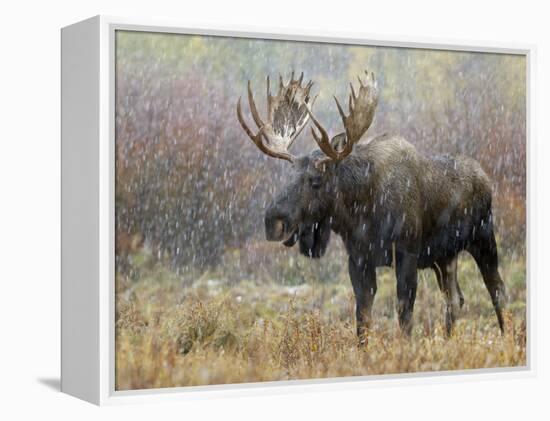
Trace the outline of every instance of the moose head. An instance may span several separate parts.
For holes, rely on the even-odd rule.
[[[255,103],[250,82],[248,82],[248,102],[253,119],[258,128],[257,134],[252,132],[243,118],[240,99],[237,104],[237,115],[241,126],[257,147],[268,156],[285,160],[291,164],[287,183],[267,208],[265,216],[266,239],[270,241],[279,241],[291,248],[298,240],[301,253],[312,258],[318,258],[323,255],[328,244],[337,206],[339,183],[339,163],[351,153],[355,145],[371,125],[378,100],[378,91],[373,73],[365,71],[366,79],[358,77],[359,87],[357,94],[352,83],[350,83],[349,112],[347,116],[336,97],[334,97],[337,109],[343,121],[344,131],[330,138],[324,128],[314,116],[312,108],[316,98],[311,96],[312,80],[302,87],[303,73],[296,80],[293,73],[289,82],[285,84],[280,76],[277,94],[273,96],[270,91],[270,80],[267,76],[267,118],[265,122],[260,116]],[[288,150],[310,120],[314,123],[310,133],[320,148],[305,156],[295,156]]]

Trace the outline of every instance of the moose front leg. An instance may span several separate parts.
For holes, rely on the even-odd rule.
[[[397,310],[400,328],[409,337],[412,331],[412,319],[417,287],[417,255],[413,253],[409,253],[405,251],[398,251],[396,254],[396,265],[397,291],[397,300],[398,298]]]
[[[366,343],[369,327],[370,329],[372,314],[372,307],[377,288],[375,266],[366,261],[364,257],[355,257],[349,256],[349,273],[353,288],[356,301],[356,316],[357,336],[362,344]]]

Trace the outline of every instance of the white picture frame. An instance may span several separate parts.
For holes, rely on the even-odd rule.
[[[531,181],[533,174],[532,108],[534,103],[534,71],[535,47],[531,45],[515,45],[483,42],[467,43],[451,40],[413,39],[359,34],[305,31],[298,29],[290,31],[267,28],[220,26],[198,26],[148,19],[132,19],[98,16],[61,29],[62,61],[62,322],[61,391],[99,405],[110,404],[206,398],[216,396],[238,396],[271,393],[290,393],[387,386],[394,384],[443,383],[498,378],[530,377],[536,374],[534,324],[536,284],[532,278],[534,234],[531,229],[534,217],[531,193]],[[116,30],[126,30],[322,42],[416,48],[522,54],[527,58],[527,343],[527,366],[469,371],[437,372],[313,380],[299,380],[249,384],[190,387],[126,391],[115,391],[114,381],[114,82],[115,34]]]

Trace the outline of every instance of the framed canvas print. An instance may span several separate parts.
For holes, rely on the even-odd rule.
[[[387,382],[438,381],[442,374],[476,379],[481,376],[515,376],[533,373],[530,326],[532,284],[528,278],[530,77],[531,47],[441,43],[356,36],[271,32],[255,33],[236,28],[184,28],[171,24],[98,17],[62,29],[62,391],[96,403],[258,392],[274,387],[287,391]]]

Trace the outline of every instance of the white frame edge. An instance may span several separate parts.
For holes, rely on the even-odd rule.
[[[413,38],[297,29],[263,28],[229,25],[217,26],[209,24],[201,25],[161,20],[97,16],[62,29],[62,391],[100,405],[238,396],[249,396],[265,394],[282,394],[378,387],[444,383],[532,377],[536,375],[535,301],[535,285],[531,278],[534,265],[533,249],[535,232],[531,228],[536,218],[533,194],[535,168],[533,159],[535,146],[533,131],[535,120],[533,111],[535,102],[534,94],[536,49],[534,45],[487,42]],[[527,291],[527,367],[521,367],[354,377],[242,384],[125,391],[114,391],[115,352],[114,303],[114,106],[115,30],[127,30],[238,37],[418,48],[470,51],[525,55],[527,60]],[[63,41],[64,37],[72,38],[79,32],[74,28],[95,31],[98,51],[97,61],[89,57],[91,67],[99,73],[82,75],[89,83],[98,78],[98,91],[94,92],[66,79],[73,70],[70,66],[70,57],[77,52]],[[98,189],[97,205],[76,229],[67,211],[85,197],[71,197],[67,179],[72,179],[76,185],[91,185]],[[91,148],[97,147],[97,155],[89,172],[81,172],[79,166],[70,166],[68,161],[79,159],[79,152],[86,142],[92,142]],[[81,140],[82,145],[74,149],[69,148],[76,132],[80,134],[83,114],[94,109],[97,100],[97,120]],[[75,277],[82,272],[83,264],[93,264],[88,251],[97,245],[98,275]],[[91,288],[95,294],[91,304],[87,295],[73,288],[75,282],[82,288]],[[84,349],[81,342],[85,336],[94,347]],[[79,368],[84,361],[89,363],[85,375]],[[80,323],[80,334],[74,336],[75,323]],[[83,244],[83,239],[95,239],[98,243]],[[92,314],[80,314],[83,307]],[[88,285],[95,279],[98,285]]]
[[[100,51],[99,36],[100,18],[93,18],[65,28],[61,32],[62,55],[61,60],[61,162],[61,220],[62,224],[61,273],[61,391],[97,404],[100,400],[99,381],[101,374],[99,352],[100,345],[99,318],[100,310],[99,287],[99,205],[99,126],[100,122],[99,105],[100,80],[99,69]]]

